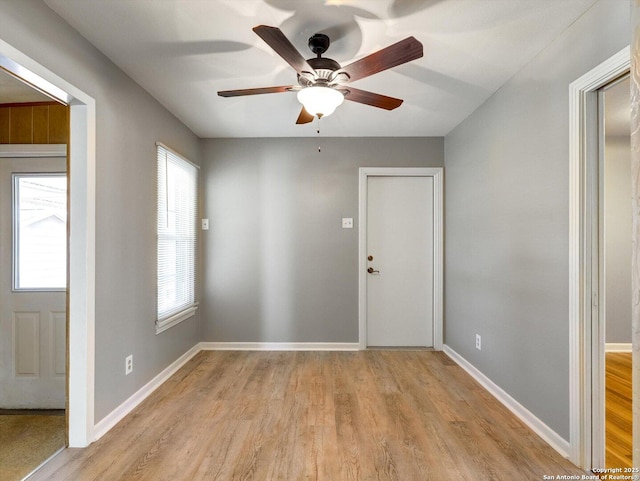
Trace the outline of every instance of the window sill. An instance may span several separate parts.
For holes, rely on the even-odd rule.
[[[160,320],[156,320],[156,334],[159,334],[178,324],[194,315],[199,305],[195,304],[167,318]]]

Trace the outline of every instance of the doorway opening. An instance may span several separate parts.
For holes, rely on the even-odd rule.
[[[630,48],[627,47],[571,84],[570,89],[570,246],[569,263],[570,267],[569,302],[570,342],[570,460],[585,470],[602,469],[605,465],[605,325],[607,303],[606,285],[613,282],[613,278],[607,279],[605,265],[607,241],[612,239],[612,233],[604,229],[606,210],[603,206],[607,201],[602,195],[605,191],[605,173],[603,131],[602,103],[603,89],[622,78],[630,70]],[[627,197],[628,211],[631,212],[631,198]],[[609,292],[609,301],[615,297]],[[609,225],[615,224],[611,216]],[[627,241],[632,237],[629,229]],[[631,159],[629,148],[627,160]]]
[[[600,424],[596,432],[604,433],[604,439],[596,439],[593,443],[593,452],[594,465],[610,468],[632,468],[632,409],[631,405],[632,349],[632,239],[631,148],[630,77],[628,73],[598,90],[599,131],[600,151],[597,175],[598,179],[598,219],[593,221],[598,224],[598,273],[597,278],[599,305],[597,319],[591,319],[599,324],[597,340],[593,347],[598,367],[595,375],[599,378],[593,382],[599,392],[594,392],[594,408],[593,419]]]
[[[65,116],[41,116],[50,122],[10,122],[10,118],[43,114],[50,109],[64,113],[68,111],[66,106],[39,102],[33,106],[22,103],[10,104],[0,102],[0,132],[11,132],[11,136],[0,138],[0,243],[0,273],[0,330],[0,443],[3,447],[0,463],[0,479],[19,481],[39,467],[44,462],[66,446],[66,303],[67,185],[66,166],[68,123]],[[53,144],[7,144],[2,142],[19,140],[30,129],[35,131],[37,137],[54,127],[61,135],[51,137]],[[8,79],[3,80],[0,96],[10,95],[20,87],[7,85]],[[33,140],[33,136],[26,135],[25,141]],[[60,129],[57,120],[66,127]],[[14,128],[8,130],[7,122]]]
[[[70,447],[85,447],[94,441],[94,334],[95,300],[95,105],[94,99],[53,72],[9,44],[0,39],[0,69],[48,96],[69,106],[68,174],[69,178],[68,266],[67,309],[66,327],[67,331],[67,413],[68,423],[67,442]]]
[[[371,346],[420,347],[427,341],[435,350],[442,350],[443,334],[443,168],[361,168],[359,172],[359,340],[360,350]],[[412,191],[420,198],[427,192],[429,207],[424,213],[429,218],[424,231],[418,235],[425,236],[426,257],[413,262],[411,257],[383,254],[389,247],[388,241],[403,235],[398,232],[401,226],[392,227],[380,214],[398,199],[395,212],[386,212],[391,217],[422,216],[423,206],[417,206],[417,210],[405,204],[411,200],[403,198]],[[399,329],[397,325],[387,325],[396,321],[394,312],[378,313],[379,306],[371,305],[372,298],[381,297],[381,292],[391,292],[396,309],[402,310],[402,305],[410,306],[413,319],[407,320],[407,325],[416,331],[416,338],[425,339],[418,345],[401,337],[391,339],[389,333]],[[418,277],[429,276],[423,287],[424,294],[417,294],[410,299],[395,295],[399,291],[410,291],[409,287],[401,284],[406,281],[405,275],[395,276],[389,266],[392,261],[400,268],[404,264],[418,268],[424,267],[426,271],[418,273]],[[400,186],[397,182],[385,183],[375,181],[385,179],[404,179]],[[411,247],[403,245],[389,248],[398,250]],[[382,285],[382,277],[387,278],[391,285]],[[376,243],[377,253],[368,251]],[[412,220],[406,217],[404,225],[412,224]],[[381,263],[387,263],[383,275]],[[371,209],[375,209],[375,220],[373,216]],[[370,197],[375,190],[375,198]]]

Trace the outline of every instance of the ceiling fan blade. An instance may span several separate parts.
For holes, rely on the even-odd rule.
[[[296,124],[304,124],[309,123],[313,121],[315,117],[307,112],[303,106],[296,122]]]
[[[264,25],[260,25],[253,28],[253,31],[259,36],[298,73],[307,72],[313,73],[314,69],[310,66],[304,58],[282,32],[279,28]]]
[[[351,82],[408,62],[414,60],[423,56],[423,44],[413,37],[409,37],[356,61],[344,67],[336,72],[344,72],[348,74]]]
[[[348,100],[376,107],[388,110],[392,110],[398,107],[403,103],[402,99],[395,98],[359,89],[356,89],[349,86],[339,90],[345,94],[345,100]]]
[[[265,94],[274,93],[279,93],[293,91],[297,87],[289,85],[290,86],[281,86],[258,88],[243,89],[237,90],[217,91],[218,95],[224,97],[231,97],[251,95]]]

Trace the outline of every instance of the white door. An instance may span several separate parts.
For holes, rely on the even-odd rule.
[[[367,248],[366,323],[366,334],[367,346],[413,346],[432,347],[434,326],[433,311],[434,296],[433,292],[434,268],[433,244],[434,240],[434,192],[433,177],[369,176],[367,180],[367,221],[366,244]]]
[[[66,269],[66,249],[66,158],[0,158],[0,380],[0,408],[36,408],[61,409],[65,407],[66,389]],[[16,203],[16,184],[22,193]],[[21,246],[20,254],[16,255],[16,246]],[[15,271],[21,276],[17,281],[14,275]]]

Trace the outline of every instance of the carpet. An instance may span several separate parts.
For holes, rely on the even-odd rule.
[[[65,446],[65,420],[64,411],[30,411],[26,410],[14,411],[0,410],[0,480],[7,481],[20,481],[51,456]]]

